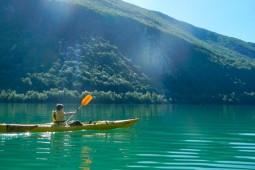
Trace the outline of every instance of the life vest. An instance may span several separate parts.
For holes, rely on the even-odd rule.
[[[52,118],[53,122],[57,121],[56,118],[56,110],[53,110],[52,113]]]
[[[64,113],[59,112],[59,113],[55,110],[53,110],[52,113],[52,118],[53,122],[57,125],[62,125],[63,124],[64,126],[65,122],[64,117]]]

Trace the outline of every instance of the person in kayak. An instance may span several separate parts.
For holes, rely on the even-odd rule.
[[[66,123],[65,116],[70,115],[72,115],[76,113],[74,112],[70,112],[66,113],[64,110],[64,105],[62,104],[57,104],[56,106],[56,110],[53,110],[52,113],[52,117],[54,125],[58,126],[65,125]]]

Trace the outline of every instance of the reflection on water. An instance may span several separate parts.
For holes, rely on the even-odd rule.
[[[7,123],[43,123],[51,121],[51,117],[50,116],[51,112],[54,107],[54,105],[52,104],[1,104],[0,102],[0,119],[2,124],[2,122]]]
[[[38,133],[8,134],[1,134],[0,137],[1,168],[3,165],[3,169],[9,169],[11,166],[13,170],[23,168],[28,169],[43,168],[41,167],[49,168],[72,169],[77,169],[77,167],[87,170],[90,170],[93,165],[95,158],[98,165],[98,159],[104,160],[101,165],[105,164],[106,169],[110,168],[112,164],[109,164],[113,158],[121,160],[121,158],[130,156],[130,148],[120,147],[130,143],[130,139],[135,135],[131,129],[125,129],[123,130],[118,130],[107,132],[87,132],[83,131],[54,133]],[[15,165],[11,163],[15,161]]]
[[[131,118],[139,114],[140,121],[133,127],[126,129],[119,129],[107,131],[84,131],[53,133],[32,133],[10,134],[0,134],[0,162],[1,170],[14,169],[81,169],[86,170],[109,169],[195,169],[227,169],[232,170],[239,169],[255,169],[254,160],[255,162],[255,107],[235,106],[205,106],[159,105],[87,105],[74,119],[85,120],[91,119],[98,120]],[[39,106],[33,105],[20,105],[15,108],[10,105],[6,107],[0,104],[1,111],[0,116],[1,120],[9,122],[15,121],[19,122],[26,121],[44,122],[44,120],[50,120],[46,112],[51,111],[52,105],[43,105]],[[67,105],[65,109],[70,110],[76,106],[71,105]],[[3,113],[10,113],[6,118]]]

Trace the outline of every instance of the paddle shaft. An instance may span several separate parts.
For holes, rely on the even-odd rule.
[[[85,96],[81,102],[81,106],[80,104],[79,108],[76,109],[74,114],[70,116],[66,122],[67,124],[68,122],[73,116],[73,115],[77,113],[79,109],[83,106],[85,106],[91,101],[93,97],[91,95],[87,95],[86,98]]]
[[[78,111],[82,106],[81,104],[79,107],[80,108],[78,108],[75,110],[74,114],[72,114],[67,120],[66,122],[68,122],[74,115],[75,113],[76,114]]]

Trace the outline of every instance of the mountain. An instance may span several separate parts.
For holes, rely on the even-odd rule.
[[[107,103],[194,103],[206,104],[215,103],[255,104],[255,44],[218,34],[177,20],[161,13],[144,9],[119,0],[9,0],[0,2],[0,13],[0,67],[1,89],[0,102],[52,102],[63,101],[70,102],[79,101],[85,94],[92,93],[94,97],[94,102]]]

